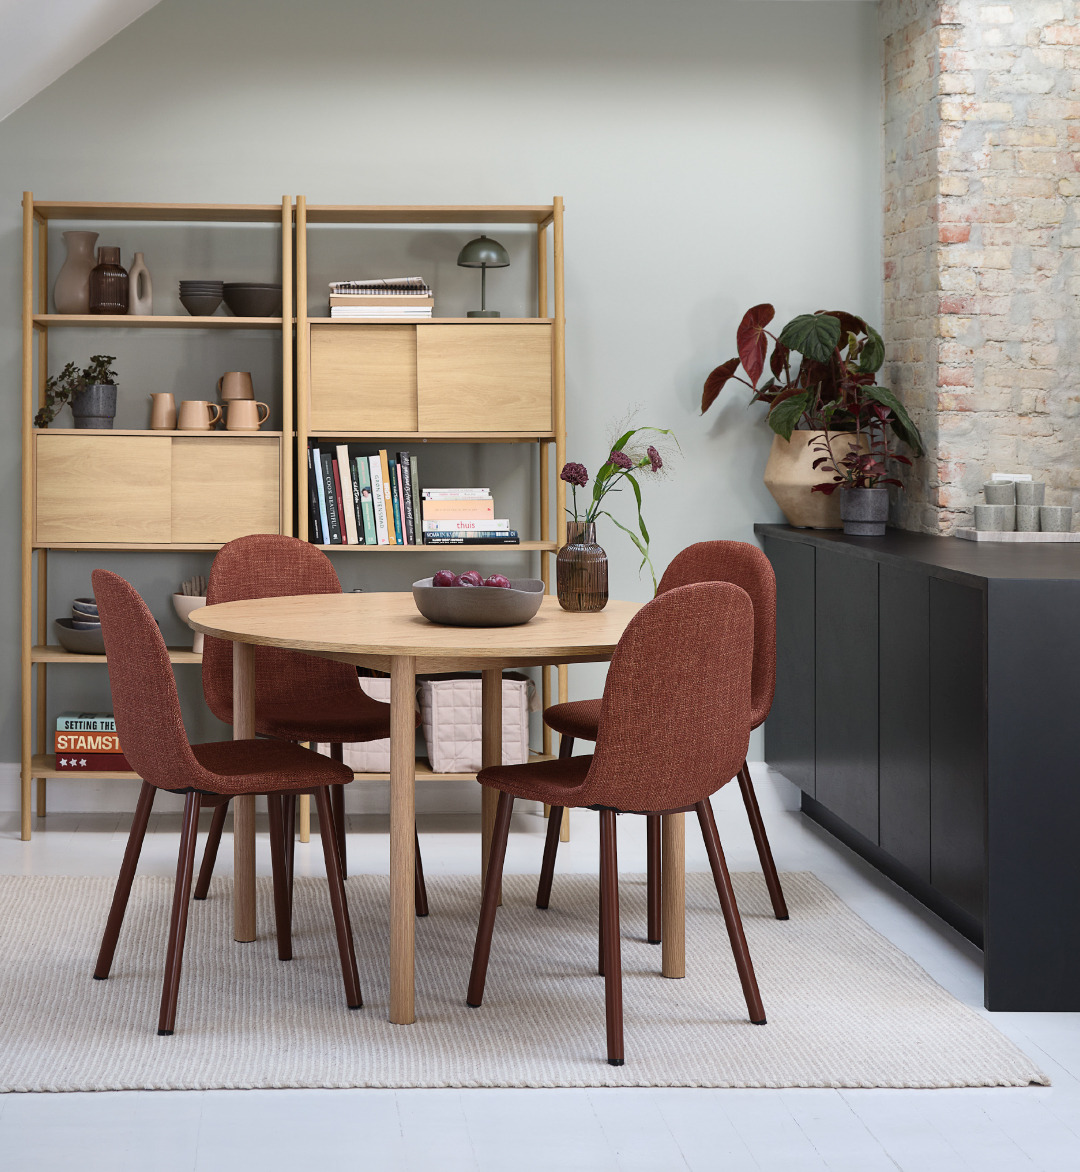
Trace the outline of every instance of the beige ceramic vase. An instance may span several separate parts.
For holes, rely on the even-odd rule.
[[[838,492],[828,495],[811,491],[814,485],[829,480],[832,474],[812,467],[815,459],[827,455],[823,444],[816,444],[824,435],[823,431],[797,431],[793,431],[790,442],[775,434],[763,478],[767,488],[792,526],[819,529],[841,529],[843,525],[840,515],[840,498]],[[839,459],[855,448],[856,438],[854,434],[841,433],[832,437],[833,454]]]

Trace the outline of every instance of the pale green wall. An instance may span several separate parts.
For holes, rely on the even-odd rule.
[[[0,125],[0,538],[5,606],[0,612],[0,762],[16,759],[18,741],[19,324],[21,193],[27,187],[42,199],[268,202],[302,192],[311,202],[526,203],[566,197],[569,456],[596,468],[612,423],[638,404],[640,420],[675,428],[684,454],[670,479],[649,489],[647,504],[658,568],[686,543],[710,537],[750,538],[753,521],[779,517],[760,481],[770,434],[736,391],[704,421],[698,415],[701,381],[712,365],[734,353],[734,328],[747,305],[774,299],[781,315],[825,307],[879,315],[879,56],[875,7],[868,3],[718,3],[713,0],[591,0],[538,4],[433,0],[392,4],[313,0],[302,6],[270,0],[166,0]],[[120,356],[122,411],[137,421],[147,390],[168,389],[199,398],[222,369],[251,367],[266,386],[280,367],[271,335],[81,334],[57,335],[56,360],[103,350]],[[145,249],[161,308],[169,304],[175,279],[192,269],[266,278],[273,244],[200,232],[129,227],[103,230],[102,241]],[[452,264],[462,234],[394,233],[345,246],[324,238],[318,269],[422,271],[435,279],[440,312],[461,312],[473,299],[472,281]],[[176,581],[206,564],[199,556],[129,555],[108,560],[142,588],[170,640],[183,637],[167,598]],[[530,518],[515,449],[470,455],[472,474],[491,480],[513,517]],[[492,301],[511,311],[524,300],[532,270],[526,240],[500,231],[515,253],[514,267],[490,279]],[[402,587],[420,563],[341,558],[345,586]],[[102,558],[84,553],[54,560],[50,610],[59,616]],[[611,554],[613,596],[647,597],[629,544],[608,528],[600,536]],[[106,703],[104,672],[54,673],[60,703]],[[581,695],[598,685],[597,671],[573,674]],[[198,690],[187,687],[186,707],[196,711]]]

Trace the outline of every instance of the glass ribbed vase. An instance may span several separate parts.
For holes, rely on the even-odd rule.
[[[608,565],[606,552],[595,542],[595,523],[567,521],[567,543],[558,550],[556,565],[557,596],[563,609],[575,612],[591,612],[603,610],[608,600]]]

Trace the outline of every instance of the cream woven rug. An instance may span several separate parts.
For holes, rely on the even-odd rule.
[[[807,873],[782,877],[792,919],[773,920],[761,875],[736,875],[735,886],[768,1017],[766,1027],[749,1025],[710,875],[687,875],[687,978],[675,981],[659,976],[660,948],[643,943],[644,883],[640,875],[621,880],[626,1064],[616,1069],[605,1062],[603,979],[596,976],[596,879],[557,873],[549,912],[534,909],[535,879],[508,875],[496,927],[484,1006],[472,1011],[464,1002],[478,907],[479,881],[468,877],[434,878],[429,885],[431,916],[417,923],[417,1025],[392,1027],[387,1020],[387,879],[360,875],[347,883],[365,1005],[359,1012],[345,1008],[325,881],[297,879],[293,962],[276,960],[269,879],[259,880],[259,940],[242,946],[231,941],[229,882],[215,879],[209,900],[192,906],[175,1035],[159,1038],[155,1032],[172,883],[164,878],[137,878],[110,980],[94,982],[91,973],[114,882],[106,878],[6,877],[0,880],[0,1089],[8,1091],[310,1087],[524,1086],[895,1087],[1015,1086],[1048,1081],[1026,1056],[980,1016],[961,1004]]]

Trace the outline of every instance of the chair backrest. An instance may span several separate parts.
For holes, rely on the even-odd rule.
[[[751,721],[754,729],[763,723],[770,711],[775,689],[776,665],[776,586],[773,568],[765,554],[756,546],[743,542],[717,540],[696,543],[678,553],[664,572],[658,588],[658,594],[673,588],[703,581],[724,581],[733,583],[749,594],[754,610],[754,655],[751,697]]]
[[[287,536],[257,534],[239,538],[223,546],[214,559],[207,587],[207,605],[257,598],[343,593],[340,582],[328,557],[309,543]],[[256,712],[278,710],[299,695],[307,697],[329,694],[348,688],[360,689],[354,667],[292,651],[259,646],[255,652]],[[219,719],[232,723],[232,642],[205,636],[201,676],[206,704]]]
[[[753,646],[753,608],[747,592],[728,582],[705,582],[669,589],[642,608],[626,627],[608,670],[593,761],[578,797],[580,804],[601,804],[628,811],[653,812],[688,807],[710,795],[735,776],[746,756],[750,731],[750,699]]]
[[[149,783],[163,789],[185,789],[197,784],[204,771],[193,755],[184,727],[172,668],[164,639],[148,607],[134,588],[124,578],[103,569],[95,569],[91,576],[102,628],[115,717],[122,750],[133,770]]]

